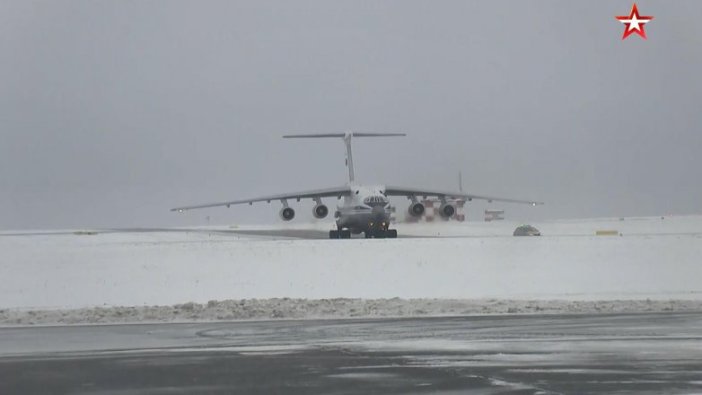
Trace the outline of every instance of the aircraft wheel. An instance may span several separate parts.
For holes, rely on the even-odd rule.
[[[340,231],[340,238],[345,239],[350,239],[351,237],[351,231],[349,230],[344,230]]]
[[[397,230],[395,229],[389,229],[387,232],[387,237],[390,238],[397,238]]]
[[[374,234],[370,231],[365,231],[364,233],[364,237],[367,239],[371,238],[373,235]]]
[[[335,230],[330,230],[329,233],[329,238],[332,239],[339,239],[340,237],[339,231]]]
[[[375,238],[386,238],[386,231],[382,230],[379,230],[375,232],[374,235]]]

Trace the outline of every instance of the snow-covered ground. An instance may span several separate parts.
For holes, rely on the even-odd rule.
[[[306,240],[277,237],[246,236],[227,233],[231,226],[168,231],[84,233],[26,232],[22,234],[0,233],[0,309],[47,309],[107,306],[131,306],[174,305],[188,302],[203,303],[214,300],[285,298],[317,299],[340,298],[406,298],[547,300],[584,301],[621,299],[656,300],[682,299],[702,300],[702,216],[554,221],[534,224],[544,237],[511,237],[516,223],[465,223],[397,224],[401,235],[434,237],[375,240]],[[287,225],[283,229],[328,230],[329,224]],[[616,230],[622,236],[595,236],[596,230]],[[240,230],[266,231],[266,227],[238,226]]]

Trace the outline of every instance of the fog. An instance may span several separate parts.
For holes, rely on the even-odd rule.
[[[613,17],[630,13],[631,1],[584,2],[548,1],[188,1],[0,1],[0,229],[196,225],[211,223],[274,222],[279,204],[197,210],[181,215],[169,211],[170,207],[341,185],[346,181],[342,142],[333,140],[292,141],[279,138],[286,133],[342,132],[348,130],[408,133],[405,138],[354,140],[355,177],[363,182],[456,190],[458,170],[462,172],[465,192],[539,200],[547,204],[538,208],[494,203],[489,207],[505,209],[507,218],[533,219],[702,213],[701,153],[702,45],[702,1],[639,1],[639,13],[656,18],[646,25],[647,41],[633,35],[622,41],[624,26]],[[468,205],[468,219],[480,221],[485,203]],[[309,218],[310,202],[298,204]]]

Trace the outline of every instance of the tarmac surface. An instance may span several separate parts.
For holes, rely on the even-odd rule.
[[[270,321],[0,328],[0,394],[193,394],[255,393],[266,394],[465,394],[523,394],[652,393],[683,394],[702,393],[702,313],[649,313],[645,314],[553,315],[518,315],[388,319]]]

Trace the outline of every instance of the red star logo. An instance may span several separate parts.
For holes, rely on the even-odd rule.
[[[641,16],[639,15],[636,3],[633,3],[632,10],[628,16],[615,16],[615,18],[625,25],[624,33],[622,39],[623,40],[633,33],[636,33],[644,39],[646,39],[646,33],[645,35],[644,25],[653,19],[653,16]]]

